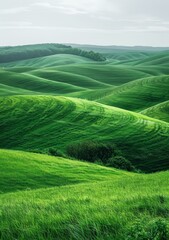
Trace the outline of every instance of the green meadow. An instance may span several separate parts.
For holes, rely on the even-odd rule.
[[[5,240],[126,240],[169,240],[169,235],[169,67],[169,51],[164,49],[106,47],[79,45],[66,46],[61,44],[41,44],[15,47],[0,47],[0,239]],[[72,152],[77,150],[83,152],[82,158],[71,155],[68,151],[71,147]],[[101,157],[93,157],[94,146],[96,145]],[[103,159],[107,152],[111,147],[113,151],[108,159]],[[129,162],[133,170],[128,170],[124,165]],[[88,150],[90,155],[85,159]]]

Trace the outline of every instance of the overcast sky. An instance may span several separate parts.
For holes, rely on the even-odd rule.
[[[79,43],[105,45],[124,45],[169,46],[169,0],[59,0],[5,0],[0,2],[0,45],[15,45],[50,42],[69,43]]]

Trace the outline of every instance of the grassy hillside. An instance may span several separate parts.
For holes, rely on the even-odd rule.
[[[4,84],[0,84],[0,96],[4,96],[9,95],[7,96],[12,95],[19,95],[17,94],[22,95],[34,95],[35,93],[35,92],[20,88],[16,87],[9,86]]]
[[[3,87],[0,92],[0,95],[25,94],[29,95],[30,94],[43,94],[52,95],[69,94],[73,92],[79,92],[83,94],[84,91],[102,89],[107,89],[112,86],[98,81],[88,77],[81,75],[57,71],[49,68],[45,68],[40,70],[28,71],[20,72],[20,69],[16,69],[16,71],[13,69],[4,70],[0,70],[0,83]]]
[[[151,66],[155,65],[159,66],[161,65],[165,66],[169,66],[169,49],[168,51],[162,52],[155,54],[155,56],[151,56],[148,58],[137,62],[137,66],[138,64],[141,65],[147,65],[145,66],[153,65]]]
[[[7,86],[8,87],[14,87],[20,89],[18,92],[19,95],[20,93],[24,94],[26,89],[27,90],[34,92],[34,94],[47,94],[55,95],[64,94],[72,92],[87,90],[85,88],[73,85],[71,83],[67,83],[59,81],[53,81],[49,79],[45,79],[40,77],[34,76],[28,73],[18,73],[1,70],[0,71],[0,83]],[[6,96],[9,93],[7,92]]]
[[[116,85],[120,85],[130,81],[133,80],[145,77],[150,75],[135,69],[130,68],[127,66],[115,66],[111,64],[101,63],[97,64],[93,63],[94,64],[79,64],[75,65],[59,66],[56,69],[60,71],[73,73],[86,76],[107,84]]]
[[[133,80],[145,77],[151,76],[151,74],[143,72],[144,70],[137,69],[134,67],[122,65],[117,66],[107,63],[97,63],[92,62],[87,59],[78,56],[68,55],[70,56],[64,55],[57,55],[46,57],[20,61],[13,62],[6,64],[1,64],[1,69],[14,72],[22,73],[34,70],[42,71],[46,70],[59,72],[75,74],[74,75],[87,77],[98,81],[105,84],[112,85],[120,85]]]
[[[0,149],[0,167],[1,171],[0,178],[0,192],[14,192],[18,190],[26,190],[57,186],[70,185],[79,183],[83,183],[109,180],[127,175],[126,173],[122,171],[104,167],[94,164],[87,163],[58,157],[54,157],[46,155],[31,153],[24,152],[20,151],[4,150]],[[134,174],[127,174],[130,176]]]
[[[44,240],[48,239],[52,240],[61,239],[85,240],[89,239],[94,240],[110,239],[119,240],[126,240],[155,239],[159,240],[163,239],[168,240],[169,212],[169,204],[168,200],[169,196],[169,189],[168,182],[169,172],[164,172],[148,175],[136,175],[122,174],[122,176],[114,174],[113,170],[103,169],[99,171],[105,174],[103,180],[109,177],[109,180],[96,182],[92,183],[99,168],[94,165],[91,172],[87,166],[88,176],[88,183],[74,184],[68,180],[67,186],[62,186],[23,191],[12,193],[0,194],[0,205],[1,219],[0,232],[2,240],[15,239],[39,239]],[[23,162],[28,168],[27,177],[31,167],[40,168],[36,177],[31,173],[30,183],[32,179],[37,184],[38,174],[44,170],[46,183],[54,177],[55,171],[61,173],[63,169],[58,163],[63,164],[64,168],[68,167],[64,177],[67,173],[74,177],[79,181],[86,179],[86,175],[83,174],[85,165],[75,162],[75,167],[78,163],[78,176],[72,166],[69,170],[69,160],[65,163],[61,160],[56,159],[56,165],[53,159],[39,161],[39,155],[23,153],[23,156],[27,159]],[[22,152],[16,152],[16,157],[14,152],[7,152],[2,150],[6,157],[10,156],[12,158],[14,153],[13,165],[16,169],[18,175],[20,168],[16,168],[22,163]],[[7,171],[13,175],[15,170],[11,168]],[[47,170],[44,169],[48,163]],[[24,184],[21,180],[20,185]],[[52,176],[49,177],[50,171]],[[61,181],[65,180],[57,178]]]
[[[113,85],[103,83],[101,82],[86,76],[84,76],[81,74],[75,74],[66,72],[58,71],[52,68],[49,68],[45,69],[40,69],[29,72],[29,74],[39,77],[44,78],[48,80],[50,80],[67,83],[70,84],[88,89],[97,89],[108,88],[112,86]]]
[[[167,101],[156,105],[144,110],[145,111],[140,112],[143,114],[147,115],[147,116],[162,120],[168,122],[169,122],[169,101]]]
[[[169,99],[169,76],[160,76],[156,77],[153,77],[145,78],[133,81],[122,85],[117,88],[113,89],[111,93],[110,93],[105,97],[99,100],[98,101],[102,103],[134,111],[140,111],[147,108],[159,103],[160,103]]]
[[[168,123],[163,122],[138,114],[92,102],[83,100],[63,97],[31,96],[15,96],[10,97],[0,97],[0,116],[1,128],[0,147],[5,148],[22,149],[26,150],[33,149],[47,149],[51,147],[55,147],[64,151],[67,145],[74,142],[89,140],[97,140],[101,142],[114,143],[118,144],[124,152],[125,156],[129,158],[136,166],[146,171],[151,171],[160,170],[168,168],[168,152],[167,147],[169,143],[169,127]]]

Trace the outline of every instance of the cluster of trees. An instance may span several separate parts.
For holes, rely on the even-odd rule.
[[[109,144],[105,144],[91,141],[88,141],[79,143],[75,144],[72,144],[67,147],[67,155],[74,158],[91,162],[98,162],[102,164],[107,166],[125,170],[130,171],[136,171],[135,167],[133,166],[131,162],[121,155],[119,154],[121,153],[117,148],[116,146],[113,146]]]
[[[58,54],[71,54],[81,56],[97,61],[106,61],[105,57],[98,53],[96,53],[92,51],[87,51],[76,48],[73,48],[70,46],[65,45],[61,44],[40,44],[36,45],[30,45],[11,47],[2,47],[0,53],[0,63],[13,62],[11,61],[23,60],[40,57],[48,56]]]
[[[75,48],[71,48],[70,50],[69,48],[69,53],[75,55],[81,56],[84,57],[97,61],[105,61],[106,59],[104,56],[99,53],[97,53],[93,51],[86,51],[81,49]]]

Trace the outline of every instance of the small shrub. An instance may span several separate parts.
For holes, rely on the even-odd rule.
[[[116,156],[114,157],[109,159],[108,163],[107,165],[112,167],[124,170],[130,171],[134,171],[135,169],[131,162],[125,158],[121,156]]]
[[[88,141],[79,143],[75,144],[72,144],[67,147],[67,154],[70,156],[80,160],[85,160],[91,162],[100,161],[103,163],[107,163],[109,158],[111,158],[113,155],[114,154],[114,150],[112,146],[108,144],[105,144],[92,141]]]

